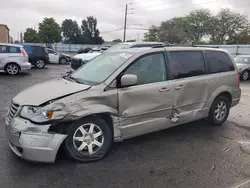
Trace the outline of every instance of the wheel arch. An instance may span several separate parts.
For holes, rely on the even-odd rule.
[[[210,112],[213,102],[215,101],[217,97],[222,96],[224,96],[228,98],[230,105],[231,108],[232,100],[232,95],[230,91],[226,90],[224,91],[216,92],[212,97],[214,98],[210,99],[209,104],[209,109],[208,107],[209,111]]]
[[[77,118],[73,120],[69,120],[61,122],[58,122],[54,124],[52,123],[48,131],[49,132],[53,132],[62,134],[66,134],[66,129],[67,131],[68,126],[70,126],[73,122],[82,120],[83,119],[88,118],[99,117],[103,119],[109,126],[111,130],[113,137],[113,139],[117,140],[121,138],[121,131],[119,125],[118,118],[113,115],[109,112],[98,112],[100,113],[87,114]]]

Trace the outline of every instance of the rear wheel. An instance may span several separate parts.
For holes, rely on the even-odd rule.
[[[246,70],[242,72],[241,77],[243,81],[245,81],[249,79],[250,73],[248,70]]]
[[[20,67],[15,63],[10,63],[6,65],[5,70],[8,74],[13,75],[15,75],[19,73],[20,69]]]
[[[80,161],[94,161],[103,158],[106,154],[111,145],[112,141],[112,133],[110,128],[106,121],[101,118],[97,116],[95,117],[89,117],[78,121],[73,123],[67,130],[68,136],[65,141],[65,148],[66,152],[72,159]]]
[[[218,97],[217,97],[214,101],[210,110],[209,116],[209,120],[210,120],[212,124],[216,125],[220,125],[224,123],[226,120],[229,114],[230,108],[230,103],[228,98],[222,95]]]
[[[41,60],[37,60],[35,64],[36,67],[41,69],[42,68],[46,67],[45,66],[45,61],[40,59]]]

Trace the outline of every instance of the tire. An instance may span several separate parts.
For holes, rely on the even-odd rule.
[[[247,81],[249,79],[250,75],[250,71],[246,70],[242,72],[241,77],[241,78],[243,81]]]
[[[88,117],[73,123],[67,130],[68,135],[65,141],[64,146],[66,153],[71,159],[84,162],[95,161],[101,159],[105,156],[109,149],[111,145],[113,138],[112,132],[107,122],[98,116],[93,117]],[[94,127],[92,132],[90,126]],[[96,138],[92,137],[96,135]],[[92,155],[91,153],[91,149],[92,147]]]
[[[40,59],[36,61],[35,66],[37,68],[41,69],[45,67],[45,61],[41,59]]]
[[[9,74],[10,75],[17,75],[19,73],[20,69],[19,65],[18,65],[15,63],[8,63],[5,67],[5,72]]]
[[[63,57],[59,59],[59,64],[67,64],[67,59]]]
[[[209,115],[209,119],[212,124],[215,125],[221,125],[227,120],[230,110],[230,103],[228,98],[222,95],[220,96],[218,96],[214,101],[210,109]]]

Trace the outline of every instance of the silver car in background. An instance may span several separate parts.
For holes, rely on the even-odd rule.
[[[248,80],[250,77],[250,55],[239,55],[235,57],[234,56],[234,60],[237,66],[239,71],[240,71],[241,79],[244,81]]]
[[[0,43],[0,70],[4,70],[7,73],[11,75],[15,75],[19,73],[20,72],[18,71],[31,69],[31,63],[28,62],[28,56],[26,52],[21,45],[9,44]]]

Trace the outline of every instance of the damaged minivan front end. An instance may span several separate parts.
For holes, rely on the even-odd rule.
[[[59,108],[58,106],[62,107],[62,102],[58,105],[51,106],[52,103],[59,101],[62,97],[67,98],[67,97],[83,91],[88,90],[90,86],[83,85],[68,81],[64,79],[57,79],[34,86],[25,90],[16,96],[13,100],[6,118],[6,130],[9,141],[9,145],[13,152],[20,157],[31,161],[35,161],[53,163],[55,160],[58,150],[65,139],[67,135],[62,133],[58,133],[50,131],[52,125],[64,118],[66,113],[63,108]],[[56,87],[58,91],[49,92]],[[52,98],[56,96],[58,98]]]

